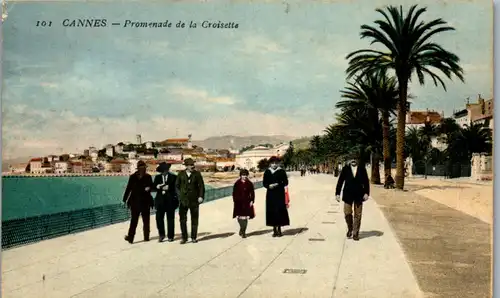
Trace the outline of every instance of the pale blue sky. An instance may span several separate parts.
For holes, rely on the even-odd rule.
[[[87,3],[53,2],[47,3],[21,2],[8,5],[9,16],[4,25],[4,88],[2,96],[4,157],[44,154],[52,152],[80,150],[90,145],[99,146],[124,140],[133,140],[136,133],[141,133],[144,140],[164,138],[192,133],[195,140],[215,135],[284,134],[298,137],[321,133],[323,128],[334,121],[334,105],[340,98],[339,92],[345,85],[346,54],[356,49],[369,47],[369,41],[359,39],[360,26],[380,18],[374,9],[392,2],[361,0],[356,2],[340,1],[331,3],[299,4],[290,1],[287,9],[283,3],[238,4],[198,3],[169,4],[165,3]],[[437,3],[433,1],[416,2],[429,7],[424,19],[441,17],[452,24],[458,31],[441,35],[435,40],[460,56],[465,72],[465,84],[458,81],[447,81],[448,93],[430,83],[423,87],[412,84],[411,93],[417,96],[413,108],[443,110],[448,115],[455,109],[463,107],[466,96],[474,99],[480,93],[487,98],[492,97],[492,2],[475,0]],[[184,29],[107,27],[103,28],[65,28],[60,24],[65,18],[107,18],[108,23],[130,19],[136,21],[190,21],[217,20],[239,22],[239,29]],[[36,20],[53,21],[52,28],[35,27]],[[392,1],[409,7],[414,1]]]

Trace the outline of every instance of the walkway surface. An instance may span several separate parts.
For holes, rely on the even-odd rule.
[[[282,238],[271,238],[271,230],[265,226],[265,189],[256,190],[256,218],[249,223],[249,238],[241,239],[237,234],[237,223],[232,218],[232,199],[226,198],[203,204],[200,211],[200,241],[196,244],[180,245],[178,241],[158,243],[153,236],[153,241],[128,244],[123,239],[128,222],[4,251],[2,255],[2,294],[9,298],[20,297],[93,297],[215,297],[336,297],[383,298],[420,297],[421,293],[399,243],[375,201],[371,200],[365,204],[360,241],[345,240],[345,226],[341,205],[334,200],[335,177],[329,175],[311,175],[304,177],[290,177],[291,205],[289,211],[292,225],[285,230]],[[139,224],[137,240],[141,240],[141,224]]]

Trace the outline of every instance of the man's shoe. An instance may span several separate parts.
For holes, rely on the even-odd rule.
[[[347,234],[346,235],[347,238],[351,238],[353,236],[352,231],[353,230],[348,230]]]
[[[175,240],[172,238],[168,238],[167,242],[168,240],[168,242],[172,242]]]
[[[163,242],[165,238],[165,236],[160,236],[158,240],[158,242]]]
[[[357,233],[353,235],[353,240],[358,241],[359,241],[359,233],[358,235]]]
[[[186,239],[182,239],[180,242],[180,244],[186,244],[187,242],[187,240]]]
[[[124,238],[125,240],[125,241],[129,242],[131,245],[133,242],[133,238],[128,236],[127,234]]]
[[[192,243],[197,243],[199,241],[196,239],[192,239]]]

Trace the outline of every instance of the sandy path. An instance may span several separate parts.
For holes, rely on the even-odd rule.
[[[493,184],[475,184],[471,182],[451,180],[449,181],[432,177],[427,179],[419,178],[410,178],[405,184],[405,188],[427,198],[475,217],[489,224],[493,224]]]

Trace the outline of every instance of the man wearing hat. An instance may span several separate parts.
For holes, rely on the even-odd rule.
[[[185,244],[188,238],[187,227],[187,212],[190,211],[191,219],[191,238],[193,243],[197,243],[197,236],[199,213],[199,205],[203,202],[205,193],[205,187],[203,178],[200,172],[195,170],[194,159],[188,158],[183,161],[186,169],[179,172],[176,181],[176,188],[180,200],[179,213],[182,237],[181,244]]]
[[[176,175],[169,172],[171,165],[165,162],[161,162],[155,171],[161,173],[155,177],[153,184],[153,189],[156,193],[155,201],[156,215],[156,222],[159,234],[159,242],[162,242],[165,238],[165,230],[164,219],[166,213],[167,221],[167,238],[169,242],[172,242],[174,238],[175,222],[174,224],[175,215],[175,211],[179,204],[175,187],[176,179]]]
[[[150,208],[154,207],[153,199],[150,192],[152,190],[153,182],[152,178],[146,171],[146,164],[142,161],[137,162],[137,171],[129,177],[123,199],[123,201],[130,210],[131,212],[131,220],[128,233],[124,239],[130,243],[133,243],[136,230],[140,216],[142,217],[143,227],[144,241],[149,241],[150,231]]]

